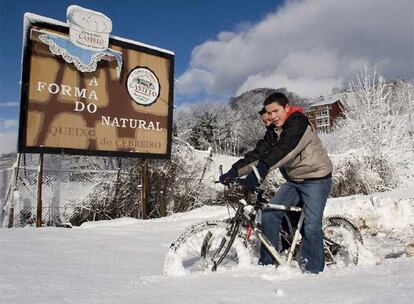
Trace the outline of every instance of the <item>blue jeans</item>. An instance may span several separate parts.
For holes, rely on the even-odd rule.
[[[304,271],[315,273],[323,271],[325,263],[323,245],[322,218],[327,199],[331,190],[332,178],[328,177],[320,180],[311,180],[300,182],[292,182],[288,181],[282,185],[270,202],[272,204],[278,204],[288,206],[294,206],[303,201],[304,215],[304,222],[302,231],[302,243],[301,243],[299,264]],[[283,211],[268,209],[264,209],[262,213],[262,232],[277,250],[279,246],[279,233],[284,213]],[[273,263],[273,258],[263,244],[260,249],[260,256],[259,263],[265,265]]]

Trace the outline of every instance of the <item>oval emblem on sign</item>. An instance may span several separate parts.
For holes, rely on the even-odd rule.
[[[160,85],[158,79],[154,73],[148,68],[138,67],[131,71],[127,79],[127,88],[128,92],[131,97],[137,104],[146,106],[154,103],[160,94]]]

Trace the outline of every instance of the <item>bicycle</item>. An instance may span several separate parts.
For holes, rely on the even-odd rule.
[[[301,206],[287,207],[283,205],[271,204],[263,197],[264,191],[257,187],[254,192],[256,195],[249,204],[244,198],[239,200],[235,206],[226,201],[229,207],[233,208],[234,213],[224,220],[210,220],[190,226],[171,245],[165,259],[164,266],[164,274],[168,275],[175,274],[182,274],[209,270],[215,271],[219,268],[232,268],[242,265],[248,265],[254,263],[256,257],[258,240],[267,248],[273,257],[276,266],[280,265],[291,264],[297,255],[300,246],[301,236],[300,232],[304,221],[304,212]],[[347,219],[341,216],[330,216],[323,219],[325,263],[327,267],[343,267],[351,264],[358,265],[358,249],[363,243],[362,237],[356,226]],[[256,219],[259,212],[264,208],[282,210],[286,212],[299,214],[299,218],[294,219],[290,216],[285,216],[285,222],[280,231],[279,249],[273,246],[260,229],[260,224]],[[232,182],[240,185],[242,180],[238,178]]]

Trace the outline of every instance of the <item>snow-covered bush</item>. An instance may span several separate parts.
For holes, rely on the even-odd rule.
[[[164,161],[152,162],[150,169],[150,180],[149,201],[151,209],[150,217],[155,217],[164,216],[168,214],[187,211],[207,203],[215,197],[215,191],[206,191],[203,180],[211,162],[211,149],[204,151],[196,150],[186,142],[174,137],[172,157],[170,161]]]
[[[73,212],[69,221],[73,225],[79,225],[87,221],[93,221],[113,219],[123,217],[129,217],[140,218],[140,207],[141,201],[140,196],[141,192],[139,187],[141,172],[140,160],[136,159],[118,159],[118,173],[115,180],[104,180],[95,185],[95,186],[81,204],[75,207]],[[124,168],[128,168],[127,173],[121,171]]]
[[[118,217],[115,210],[111,193],[113,188],[113,184],[104,182],[98,184],[85,199],[82,204],[75,207],[69,221],[73,225],[78,226],[87,221],[93,221],[113,219]],[[120,216],[124,216],[123,212]]]
[[[338,155],[330,155],[334,164],[333,181],[333,186],[331,192],[331,197],[336,197],[347,196],[357,194],[369,194],[389,190],[396,186],[394,178],[388,173],[391,171],[386,160],[378,158],[377,156],[370,155],[367,150],[362,149],[358,150],[352,150],[346,153]]]

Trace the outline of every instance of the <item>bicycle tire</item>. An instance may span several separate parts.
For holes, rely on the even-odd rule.
[[[340,268],[352,265],[357,265],[359,257],[359,249],[363,242],[361,234],[354,224],[347,218],[340,216],[331,216],[323,219],[324,245],[326,266],[331,267]]]
[[[252,263],[252,249],[250,243],[245,241],[240,232],[228,234],[233,224],[229,221],[207,221],[193,225],[185,230],[171,245],[164,262],[163,271],[165,275],[180,275],[199,272],[215,270],[218,263],[222,269],[234,268]],[[224,240],[225,244],[221,244]],[[224,253],[227,249],[229,251]]]

